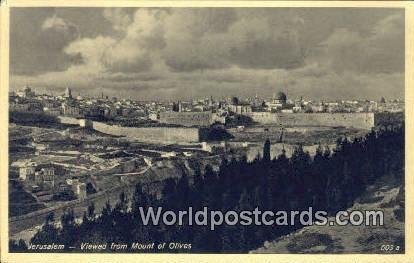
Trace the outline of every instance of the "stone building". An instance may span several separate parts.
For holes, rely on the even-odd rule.
[[[232,113],[239,114],[243,114],[252,112],[252,107],[250,103],[248,103],[240,102],[238,98],[237,97],[233,97],[231,101],[231,103],[228,107],[228,111]]]
[[[63,103],[62,104],[62,112],[64,115],[71,116],[76,116],[74,117],[80,116],[80,106],[73,102],[68,101]]]
[[[35,92],[33,91],[32,90],[29,86],[25,86],[23,89],[23,90],[17,92],[17,95],[20,97],[27,98],[31,98],[35,97]]]
[[[82,182],[77,181],[79,180],[74,180],[72,183],[72,190],[75,195],[78,199],[83,200],[85,199],[87,194],[86,191],[86,184]]]
[[[26,163],[19,167],[19,179],[23,181],[28,180],[32,180],[30,179],[34,178],[36,166],[36,164],[32,162],[30,163]]]
[[[41,167],[40,171],[36,172],[34,178],[34,183],[37,185],[42,186],[43,189],[50,189],[50,190],[54,189],[55,185],[55,171],[54,167],[50,166],[42,168]]]
[[[229,105],[229,112],[231,112],[237,114],[243,114],[252,112],[252,106],[250,104],[246,103],[240,103],[238,104],[233,104]]]

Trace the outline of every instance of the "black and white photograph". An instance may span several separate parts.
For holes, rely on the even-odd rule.
[[[406,253],[405,216],[405,173],[406,13],[404,8],[382,7],[180,7],[43,6],[39,7],[9,7],[8,105],[8,139],[7,189],[8,225],[8,255],[24,253],[85,254],[276,254],[349,254],[385,255]]]

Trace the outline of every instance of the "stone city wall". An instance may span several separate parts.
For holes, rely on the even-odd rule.
[[[160,114],[160,123],[173,124],[185,126],[209,126],[214,123],[215,119],[215,115],[211,112],[163,112],[161,113]]]
[[[199,128],[163,127],[125,127],[114,125],[109,125],[101,122],[93,121],[88,121],[88,126],[100,132],[111,135],[120,136],[124,136],[136,139],[140,141],[147,142],[166,142],[170,143],[191,142],[199,142],[200,138],[200,133]],[[67,124],[71,124],[84,125],[85,121],[81,119],[60,116],[59,119],[61,123]]]
[[[99,122],[93,122],[93,129],[108,134],[120,136],[124,136],[137,139],[141,141],[156,142],[169,142],[173,143],[186,142],[199,142],[199,128],[188,128],[166,127],[124,127],[113,125],[109,125]]]
[[[370,129],[375,126],[374,119],[374,113],[281,113],[259,112],[254,112],[246,114],[246,116],[250,117],[253,121],[262,124],[280,124],[284,126],[290,127],[299,126],[320,126],[337,127],[341,126],[346,127],[351,127],[363,129]]]

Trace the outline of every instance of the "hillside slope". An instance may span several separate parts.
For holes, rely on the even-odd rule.
[[[402,183],[391,177],[387,177],[377,181],[375,184],[369,187],[364,195],[357,199],[353,206],[348,209],[348,211],[357,210],[382,210],[384,213],[384,226],[354,226],[350,225],[342,226],[309,226],[270,242],[266,241],[262,247],[249,253],[378,253],[382,254],[387,253],[404,253],[404,189]],[[334,219],[330,216],[329,221]]]

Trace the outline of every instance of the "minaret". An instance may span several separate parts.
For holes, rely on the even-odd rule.
[[[71,90],[68,86],[65,91],[65,97],[68,98],[72,98],[72,95]]]
[[[181,101],[178,101],[178,112],[182,112],[182,105]]]

